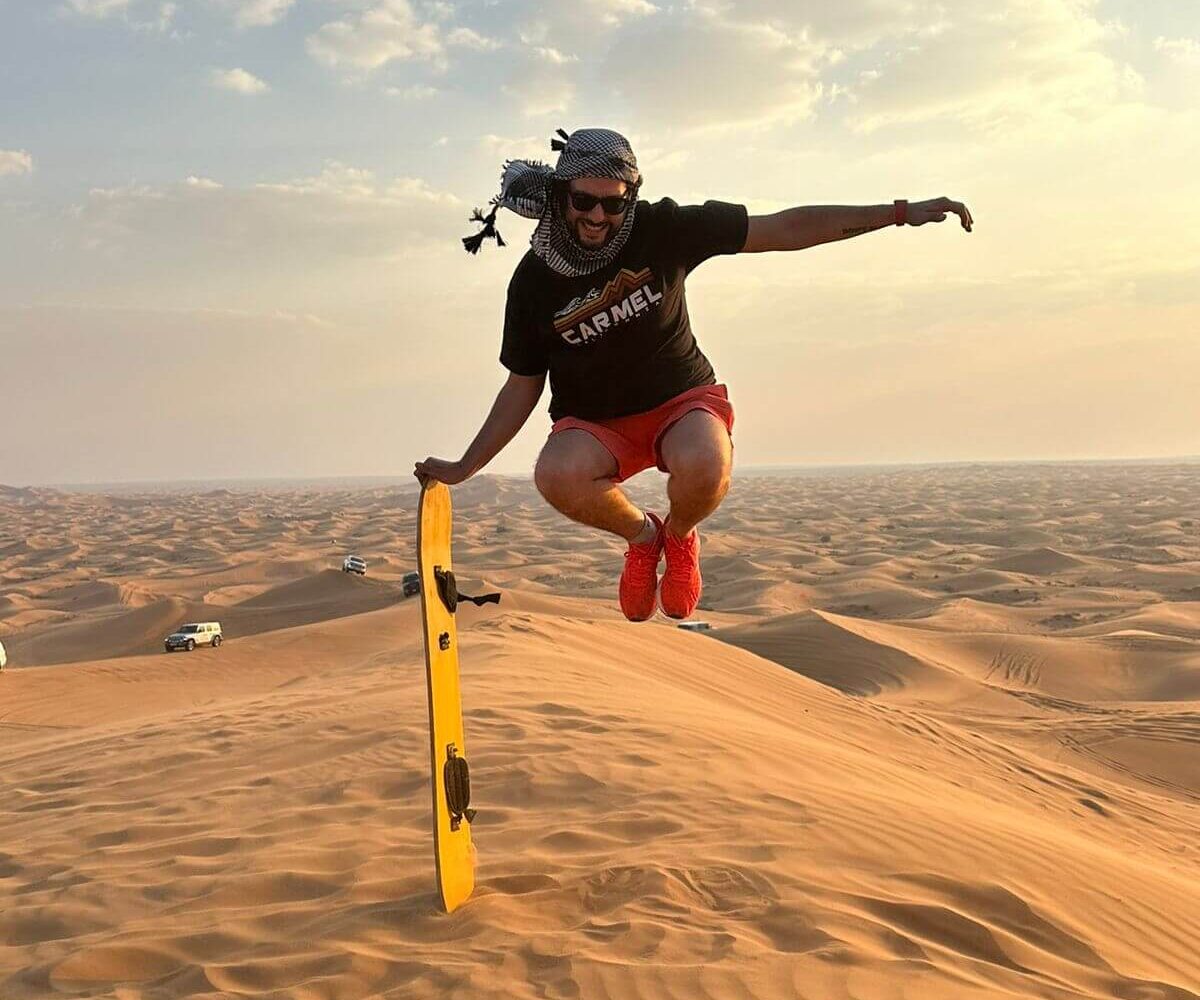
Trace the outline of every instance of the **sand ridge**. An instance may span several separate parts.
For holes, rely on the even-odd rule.
[[[1,677],[0,996],[238,997],[1131,997],[1179,1000],[1200,995],[1200,559],[1200,466],[947,467],[742,478],[705,534],[707,635],[621,621],[612,594],[622,546],[560,521],[524,481],[483,477],[457,491],[456,565],[464,584],[502,588],[503,605],[459,612],[480,867],[477,897],[450,918],[438,912],[432,883],[423,666],[417,604],[399,594],[399,577],[411,567],[415,492],[408,487],[209,490],[97,495],[31,489],[0,494],[0,629],[13,663]],[[221,649],[168,656],[146,647],[183,616],[220,618],[230,639]],[[359,550],[372,565],[365,580],[336,571],[343,553]],[[632,490],[655,503],[662,491],[646,476]]]

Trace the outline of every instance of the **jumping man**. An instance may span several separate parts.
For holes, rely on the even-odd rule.
[[[667,197],[653,204],[637,200],[642,180],[633,151],[624,136],[606,129],[581,129],[551,142],[559,156],[555,167],[521,160],[506,162],[500,192],[488,217],[476,212],[485,229],[463,242],[474,253],[487,236],[504,245],[493,223],[499,206],[538,220],[530,245],[509,282],[500,361],[510,373],[480,431],[457,462],[429,457],[416,465],[416,475],[454,485],[478,472],[507,445],[531,415],[550,376],[552,430],[533,471],[538,490],[553,507],[572,520],[619,535],[629,542],[618,592],[622,612],[633,622],[651,618],[657,603],[668,617],[683,619],[694,611],[702,590],[697,526],[719,506],[730,484],[734,413],[727,394],[692,334],[684,292],[686,275],[715,255],[801,249],[893,226],[941,222],[952,212],[969,233],[973,219],[964,204],[945,198],[871,206],[809,206],[751,218],[743,205],[709,201],[699,206],[680,206]],[[665,519],[637,508],[617,484],[652,466],[668,474],[669,510]],[[665,554],[665,567],[660,584],[657,565]]]

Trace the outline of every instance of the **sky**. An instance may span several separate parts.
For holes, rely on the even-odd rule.
[[[498,357],[506,286],[532,224],[501,212],[506,247],[468,256],[460,245],[472,209],[495,195],[502,162],[514,157],[548,158],[555,128],[612,127],[630,137],[644,174],[643,198],[736,201],[756,215],[798,205],[873,205],[947,195],[970,206],[976,230],[966,235],[955,222],[884,230],[798,252],[713,258],[687,282],[693,329],[734,401],[739,465],[1145,457],[1200,455],[1200,1],[1188,0],[784,0],[666,3],[647,0],[0,0],[0,482],[14,485],[188,479],[405,475],[424,456],[460,457],[506,376]],[[528,474],[548,430],[547,398],[490,471]]]

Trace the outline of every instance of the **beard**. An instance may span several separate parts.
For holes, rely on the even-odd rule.
[[[602,247],[610,240],[618,228],[606,220],[601,229],[588,226],[583,219],[577,219],[571,229],[572,235],[577,243],[586,248],[595,249]]]
[[[578,224],[582,217],[580,213],[570,213],[561,199],[554,199],[547,206],[530,241],[535,254],[554,271],[572,278],[588,274],[610,264],[620,252],[628,239],[633,227],[636,205],[632,204],[621,216],[613,217],[605,216],[607,232],[594,244],[586,244],[580,241]],[[568,220],[568,214],[575,216]]]

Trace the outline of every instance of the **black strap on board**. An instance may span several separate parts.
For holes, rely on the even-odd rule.
[[[491,593],[474,597],[463,594],[458,591],[454,574],[452,570],[444,570],[436,565],[434,571],[438,592],[446,608],[453,614],[456,610],[459,601],[467,601],[479,606],[489,603],[499,604],[501,597],[500,593]]]
[[[451,830],[458,830],[463,819],[472,822],[477,812],[469,808],[470,798],[470,787],[469,768],[465,759],[459,756],[455,744],[447,744],[447,756],[443,770],[443,776],[448,810],[451,818]]]

